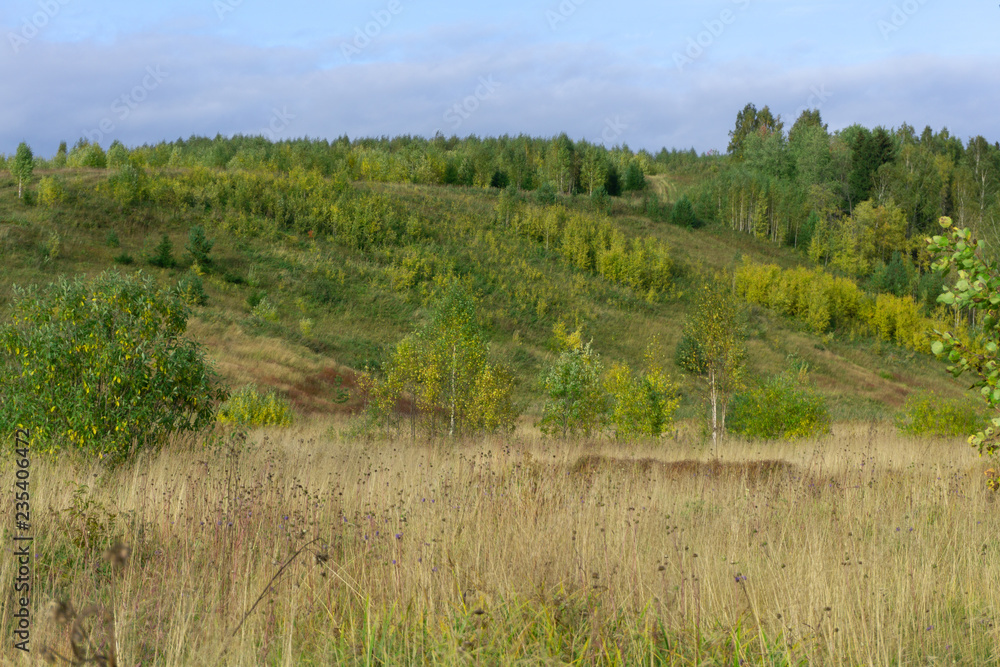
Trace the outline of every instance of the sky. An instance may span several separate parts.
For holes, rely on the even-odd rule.
[[[684,1],[562,0],[483,3],[418,0],[331,1],[187,0],[160,3],[113,0],[4,0],[0,14],[0,153],[10,154],[25,140],[39,156],[53,156],[60,141],[74,142],[83,136],[106,147],[116,138],[129,147],[198,136],[263,135],[273,139],[416,135],[553,136],[565,131],[572,139],[656,151],[667,148],[725,151],[738,112],[748,103],[769,107],[790,126],[803,110],[817,107],[832,132],[852,124],[944,128],[964,139],[978,135],[1000,142],[1000,5],[970,0],[839,1],[741,0]]]

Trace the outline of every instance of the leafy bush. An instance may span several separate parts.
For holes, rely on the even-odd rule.
[[[624,438],[640,435],[658,437],[673,426],[673,416],[679,404],[678,387],[665,374],[648,350],[646,358],[648,368],[644,373],[635,374],[624,364],[613,364],[605,381],[605,387],[610,399],[609,422],[614,428],[616,438]]]
[[[601,381],[603,366],[597,353],[593,351],[589,343],[583,344],[580,329],[567,337],[558,325],[555,333],[563,349],[555,363],[547,369],[542,378],[543,389],[546,395],[540,427],[544,433],[566,436],[577,432],[588,435],[602,426],[609,407],[608,395]]]
[[[48,452],[55,453],[68,446],[116,463],[126,459],[134,447],[141,448],[161,442],[171,432],[202,429],[213,421],[213,401],[225,397],[197,344],[183,337],[189,309],[168,291],[158,289],[149,277],[106,272],[89,282],[64,280],[40,290],[36,288],[16,288],[9,318],[0,329],[0,423],[24,425],[37,431]]]
[[[38,201],[40,205],[48,207],[54,206],[64,200],[65,196],[65,191],[62,180],[58,177],[46,176],[39,181],[37,192]]]
[[[260,393],[256,386],[251,384],[245,386],[238,391],[232,394],[228,400],[220,406],[218,414],[218,421],[222,423],[232,423],[237,425],[249,427],[272,426],[290,426],[293,421],[293,413],[290,404],[286,401],[279,398],[273,390],[269,391],[265,394]]]
[[[547,182],[534,191],[534,199],[536,203],[542,206],[549,206],[554,204],[556,199],[556,194],[554,186],[551,183]]]
[[[756,389],[738,394],[732,398],[729,408],[728,424],[731,431],[750,438],[777,439],[789,440],[822,434],[830,432],[830,416],[823,397],[805,383],[803,376],[786,373],[773,377]]]
[[[897,428],[904,433],[915,436],[937,436],[941,437],[968,436],[983,429],[987,424],[988,420],[982,413],[978,406],[968,400],[939,398],[932,392],[919,392],[909,396],[895,419]]]
[[[122,209],[129,210],[149,200],[150,196],[149,178],[142,167],[130,163],[126,163],[118,168],[107,180],[103,188]]]
[[[118,264],[125,265],[130,265],[134,263],[134,257],[126,252],[124,252],[114,257],[114,262]]]
[[[192,306],[203,306],[207,304],[208,300],[201,277],[194,273],[188,272],[185,276],[180,279],[175,287],[175,294],[184,302]]]

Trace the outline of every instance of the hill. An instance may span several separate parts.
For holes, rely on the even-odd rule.
[[[457,165],[456,183],[395,182],[364,162],[364,144],[349,147],[343,164],[352,165],[350,154],[362,154],[360,169],[277,164],[262,154],[240,165],[241,148],[215,141],[223,166],[156,164],[156,147],[135,148],[112,168],[80,155],[95,148],[78,143],[67,166],[40,160],[26,198],[18,199],[18,182],[6,173],[0,180],[0,244],[5,260],[0,299],[9,301],[12,284],[45,284],[63,275],[93,275],[112,267],[149,272],[165,285],[199,276],[207,301],[196,308],[188,333],[205,346],[223,377],[234,386],[251,381],[277,388],[305,413],[358,409],[358,392],[342,407],[332,401],[339,376],[350,389],[363,368],[378,370],[394,344],[418,325],[434,280],[451,274],[465,278],[481,297],[480,312],[495,354],[515,370],[518,398],[534,416],[539,408],[538,374],[554,358],[552,330],[558,322],[581,327],[603,358],[638,365],[650,340],[684,389],[680,417],[699,415],[704,383],[678,369],[672,361],[692,291],[711,271],[733,271],[743,258],[788,268],[813,265],[804,252],[714,223],[695,230],[668,224],[670,204],[685,192],[693,195],[710,180],[704,165],[660,165],[637,186],[628,166],[620,170],[631,188],[619,196],[583,195],[580,186],[520,189],[506,176],[484,183],[476,171],[463,183],[464,163]],[[815,335],[806,327],[756,305],[750,309],[750,375],[763,378],[791,367],[807,367],[837,421],[889,417],[912,392],[925,389],[956,398],[964,391],[932,357],[846,330]],[[214,243],[211,266],[193,267],[184,247],[194,226],[202,226]],[[151,267],[148,258],[165,235],[178,262],[173,268]],[[172,155],[195,155],[194,140],[172,147]],[[439,165],[447,177],[452,161]],[[378,167],[391,176],[392,164]]]

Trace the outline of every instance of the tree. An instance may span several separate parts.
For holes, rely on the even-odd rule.
[[[122,143],[116,139],[113,141],[108,150],[106,156],[107,167],[110,169],[117,169],[129,164],[129,153]]]
[[[148,258],[148,262],[153,266],[166,269],[172,268],[177,264],[172,254],[172,244],[167,234],[163,234],[160,242],[154,249],[152,253]]]
[[[683,195],[674,205],[671,210],[670,221],[673,224],[691,229],[700,227],[701,223],[696,216],[694,210],[692,203],[686,195]]]
[[[489,362],[489,347],[477,322],[475,299],[466,287],[456,280],[439,286],[432,303],[430,320],[424,326],[402,340],[397,346],[388,364],[384,379],[376,387],[372,408],[377,417],[388,418],[397,403],[409,392],[420,414],[430,419],[433,431],[438,414],[445,415],[449,437],[462,432],[511,430],[514,426],[517,414],[513,401],[513,383],[511,374],[506,367]]]
[[[53,161],[54,167],[61,168],[66,166],[67,156],[67,145],[65,141],[61,141],[60,143]]]
[[[540,427],[543,432],[550,434],[558,433],[563,437],[577,432],[587,435],[601,427],[608,409],[608,396],[601,381],[603,368],[598,354],[592,349],[591,344],[582,342],[582,334],[579,329],[567,336],[560,323],[556,329],[556,336],[562,350],[556,362],[547,369],[541,380],[546,397]]]
[[[645,177],[642,168],[638,162],[634,160],[629,162],[625,172],[624,186],[623,190],[637,192],[645,189],[646,185]]]
[[[191,256],[193,262],[196,262],[200,267],[205,268],[211,266],[213,260],[209,255],[214,245],[214,240],[207,239],[204,229],[201,225],[196,225],[189,230],[189,240],[185,248]]]
[[[749,103],[738,113],[734,129],[729,132],[730,140],[727,150],[736,160],[740,161],[744,159],[744,143],[749,135],[758,134],[765,136],[776,133],[781,134],[784,126],[779,116],[775,117],[767,105],[758,111],[753,103]]]
[[[639,435],[658,437],[672,427],[674,413],[680,402],[677,385],[666,375],[661,365],[657,360],[652,342],[648,347],[645,355],[646,369],[637,375],[625,364],[617,363],[612,366],[605,380],[605,387],[610,401],[609,422],[613,425],[616,437],[623,438]]]
[[[974,238],[968,228],[960,229],[953,225],[951,218],[942,217],[939,221],[941,227],[947,231],[948,236],[936,235],[927,239],[928,250],[935,258],[933,270],[941,274],[956,270],[957,281],[938,296],[938,302],[960,310],[965,309],[982,314],[980,339],[975,342],[961,332],[956,333],[933,330],[931,350],[935,355],[950,362],[948,369],[956,378],[967,372],[973,376],[972,388],[976,388],[993,411],[1000,407],[1000,264],[995,260],[984,260],[979,240]],[[979,449],[980,453],[994,454],[1000,446],[1000,416],[990,420],[992,425],[970,436],[969,443]]]
[[[725,430],[726,411],[729,398],[733,393],[741,388],[746,358],[745,340],[746,336],[742,303],[733,292],[724,276],[717,273],[713,280],[707,280],[698,290],[693,308],[684,326],[682,337],[690,337],[696,344],[689,347],[689,353],[697,357],[684,365],[701,369],[708,382],[713,443],[717,443],[719,436]]]
[[[587,188],[588,194],[593,195],[596,188],[604,187],[607,171],[604,155],[601,149],[594,145],[588,145],[585,150],[583,160],[581,166],[581,179],[583,186]]]
[[[226,397],[199,346],[183,336],[190,310],[167,290],[158,289],[150,277],[106,272],[90,282],[62,280],[43,289],[16,287],[9,317],[0,328],[0,424],[21,424],[34,429],[49,454],[70,447],[118,464],[135,449],[162,442],[169,433],[204,428],[214,420],[214,403]]]
[[[34,158],[31,149],[25,142],[21,142],[17,148],[15,156],[11,164],[11,173],[18,181],[18,197],[22,199],[22,193],[23,185],[30,182],[34,168]]]

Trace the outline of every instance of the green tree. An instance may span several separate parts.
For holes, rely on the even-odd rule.
[[[646,185],[645,177],[642,168],[637,161],[632,160],[628,165],[625,172],[624,184],[623,189],[627,191],[637,192],[645,189]]]
[[[592,196],[597,188],[604,187],[605,180],[607,175],[607,168],[603,150],[597,146],[593,145],[588,145],[584,151],[583,158],[581,165],[581,181],[584,187],[587,188],[588,194]]]
[[[933,330],[931,350],[936,356],[949,362],[948,370],[956,377],[968,373],[973,376],[972,387],[978,390],[993,412],[1000,406],[1000,263],[983,258],[979,240],[974,238],[968,228],[960,229],[947,217],[942,217],[939,221],[941,227],[947,231],[947,236],[937,235],[927,239],[929,252],[935,257],[933,270],[944,275],[955,270],[957,279],[953,286],[945,288],[937,300],[946,306],[981,314],[981,338],[973,340],[963,332]],[[969,442],[983,453],[994,454],[1000,446],[1000,417],[993,417],[990,426],[970,436]]]
[[[60,143],[53,161],[53,166],[57,168],[61,168],[66,166],[67,158],[67,145],[65,141],[61,141]]]
[[[152,266],[168,269],[172,268],[177,264],[172,254],[172,243],[167,235],[163,233],[160,243],[154,248],[153,253],[149,256],[148,261]]]
[[[122,143],[116,139],[111,144],[106,154],[107,168],[112,169],[117,169],[129,164],[129,153]]]
[[[686,195],[683,195],[674,205],[671,212],[670,221],[673,224],[691,229],[700,227],[701,223],[696,216],[694,210],[692,203]]]
[[[746,335],[745,316],[743,304],[733,292],[724,276],[717,274],[714,278],[703,283],[698,289],[692,311],[689,315],[683,329],[682,338],[688,336],[697,343],[689,348],[689,354],[697,355],[696,359],[682,360],[685,366],[701,369],[708,382],[713,443],[717,443],[719,437],[724,431],[729,397],[742,387],[746,361]]]
[[[618,438],[626,438],[638,435],[658,437],[673,426],[673,417],[680,400],[677,386],[666,374],[654,355],[652,342],[645,353],[646,369],[636,375],[626,364],[615,363],[610,369],[604,383],[610,402],[609,420]]]
[[[15,288],[9,316],[0,328],[0,423],[22,425],[34,429],[49,454],[69,447],[115,463],[123,461],[136,449],[159,443],[170,433],[204,428],[214,420],[214,403],[226,397],[199,346],[183,336],[190,310],[167,290],[159,290],[148,276],[106,272],[88,282],[62,280],[45,288]]]
[[[11,173],[18,181],[18,197],[22,199],[22,193],[23,185],[30,182],[34,168],[34,157],[30,148],[25,142],[21,142],[18,146],[13,160],[10,167]]]
[[[216,241],[207,239],[203,226],[199,225],[195,225],[190,229],[188,242],[185,248],[190,255],[193,261],[203,268],[211,267],[213,260],[209,255]]]
[[[476,301],[468,289],[456,279],[447,284],[440,285],[432,303],[430,322],[399,342],[388,364],[384,379],[377,386],[372,407],[377,417],[389,418],[397,404],[408,392],[415,402],[417,409],[431,422],[430,427],[434,430],[437,414],[445,415],[449,437],[461,432],[491,432],[513,429],[517,415],[513,399],[513,380],[508,368],[489,361],[489,346],[476,319]]]
[[[609,405],[609,398],[601,379],[603,368],[599,356],[592,348],[590,343],[583,343],[581,330],[565,336],[563,331],[557,324],[556,335],[562,349],[560,355],[553,365],[549,367],[542,377],[542,383],[545,399],[540,427],[543,432],[550,434],[559,434],[563,437],[577,433],[588,435],[602,427]]]

